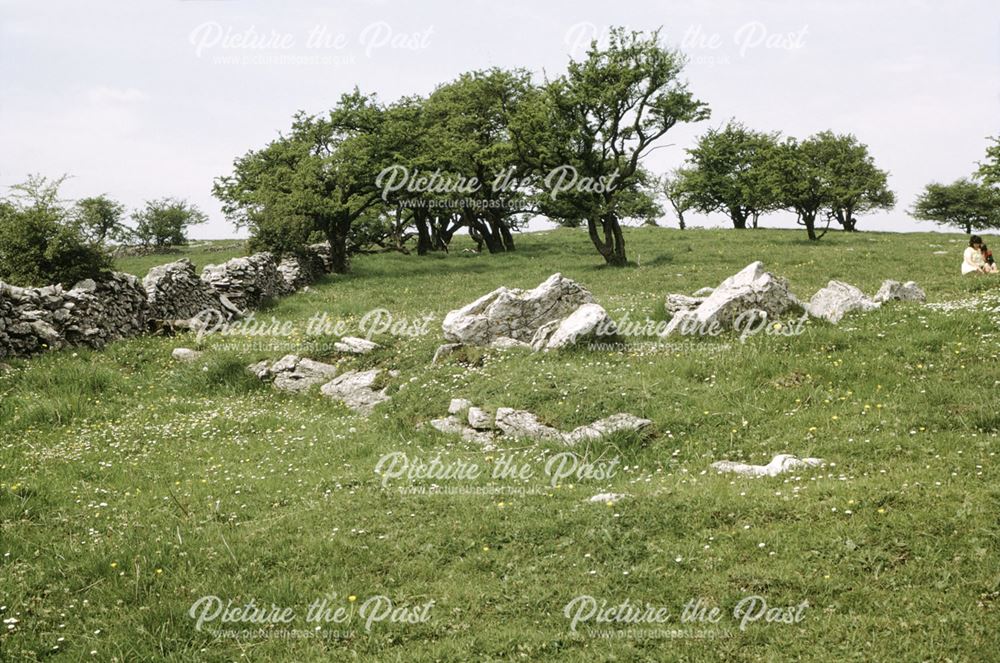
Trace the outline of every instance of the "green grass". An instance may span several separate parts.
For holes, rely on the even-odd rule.
[[[629,255],[639,266],[604,269],[584,233],[565,231],[521,236],[515,255],[463,254],[461,241],[448,256],[361,255],[349,276],[335,276],[256,315],[295,323],[298,333],[264,348],[234,337],[206,339],[204,361],[181,365],[169,358],[172,347],[196,347],[194,337],[133,339],[97,351],[75,349],[15,362],[0,378],[0,617],[20,620],[0,634],[1,660],[445,660],[646,661],[681,660],[988,660],[1000,646],[996,625],[1000,603],[1000,493],[996,463],[1000,366],[996,313],[936,310],[899,303],[831,325],[812,321],[801,336],[701,339],[673,350],[635,345],[623,352],[480,352],[431,368],[443,314],[500,285],[531,288],[556,270],[586,285],[615,318],[654,316],[667,292],[693,292],[760,258],[803,299],[834,277],[873,292],[884,278],[918,281],[935,303],[993,294],[1000,280],[958,277],[963,235],[831,234],[815,245],[790,231],[629,230]],[[451,397],[467,397],[480,406],[525,408],[564,430],[622,410],[653,419],[656,433],[649,441],[623,435],[577,450],[592,459],[620,457],[623,468],[609,480],[565,481],[555,489],[542,480],[436,481],[442,488],[497,485],[516,494],[478,495],[406,494],[383,488],[374,467],[386,452],[491,465],[511,456],[537,470],[559,447],[512,441],[492,453],[418,425],[445,413]],[[218,639],[196,630],[187,610],[202,595],[295,608],[299,630],[309,603],[328,594],[351,610],[380,593],[405,606],[436,601],[425,624],[375,624],[369,634],[356,614],[337,637]],[[394,398],[365,420],[317,394],[280,394],[246,376],[243,366],[300,347],[314,358],[400,370],[388,383]],[[724,608],[724,638],[603,638],[594,631],[627,626],[588,624],[572,635],[562,606],[582,594],[617,604],[627,600],[678,610],[694,597]],[[372,357],[339,360],[303,330],[308,319],[322,312],[355,328],[364,313],[378,306],[406,320],[434,315],[430,334],[414,338],[378,334],[382,349]],[[718,458],[762,462],[781,452],[825,458],[829,467],[758,480],[720,476],[707,468]],[[752,624],[743,632],[729,613],[741,598],[755,593],[776,607],[810,603],[800,624]],[[611,506],[587,503],[589,496],[608,490],[632,495]],[[138,272],[175,255],[130,260],[123,267]],[[690,635],[711,635],[707,625],[686,625]]]
[[[182,257],[187,257],[194,263],[199,273],[206,264],[217,264],[246,254],[245,242],[241,240],[193,240],[188,246],[176,247],[164,252],[138,256],[118,257],[115,262],[115,269],[141,277],[145,275],[151,267],[176,260]]]

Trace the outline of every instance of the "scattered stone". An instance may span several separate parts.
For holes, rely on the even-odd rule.
[[[778,454],[766,465],[753,465],[729,461],[720,461],[712,463],[711,467],[721,472],[735,473],[747,476],[760,477],[764,476],[773,477],[785,472],[796,469],[821,466],[825,461],[818,458],[798,458],[790,454]]]
[[[381,372],[380,368],[364,371],[358,371],[354,370],[346,372],[321,387],[321,394],[341,401],[349,408],[361,414],[369,415],[378,404],[390,400],[386,389],[377,390],[373,387]]]
[[[539,328],[534,335],[531,344],[532,350],[555,350],[568,347],[582,342],[605,336],[613,336],[617,331],[616,326],[603,307],[595,303],[589,303],[580,306],[572,313],[560,321],[553,321]]]
[[[695,309],[705,301],[706,296],[690,296],[682,294],[668,294],[665,301],[665,310],[668,314],[675,315],[679,313],[690,311]]]
[[[859,310],[865,312],[880,308],[880,303],[869,298],[859,289],[849,284],[840,281],[830,280],[828,285],[814,294],[807,307],[808,313],[814,317],[822,318],[835,325],[849,312]]]
[[[449,414],[459,414],[467,411],[473,404],[467,399],[451,399],[448,410]]]
[[[538,328],[549,322],[564,318],[584,304],[594,303],[592,295],[576,282],[556,273],[534,289],[526,291],[501,287],[463,307],[449,312],[445,317],[442,326],[446,339],[452,342],[485,346],[501,336],[523,342],[530,342]]]
[[[354,337],[342,337],[339,341],[335,342],[334,349],[339,352],[354,354],[366,354],[380,347],[377,343],[362,338]]]
[[[183,362],[191,362],[200,358],[203,353],[199,351],[191,350],[193,349],[179,347],[174,349],[172,352],[172,357],[176,360]]]
[[[337,367],[292,354],[283,357],[269,366],[266,361],[259,362],[248,367],[248,370],[260,379],[272,381],[274,387],[280,390],[295,392],[302,392],[314,385],[323,383],[328,381],[337,374]]]
[[[588,501],[592,503],[598,503],[613,504],[629,496],[628,494],[618,493],[612,493],[601,493],[590,497]]]
[[[627,413],[619,413],[597,421],[589,425],[579,427],[564,436],[566,444],[574,445],[582,442],[593,441],[618,432],[625,431],[640,433],[647,431],[652,424],[651,420],[643,419]]]
[[[737,319],[749,321],[746,317],[764,315],[773,320],[790,310],[802,306],[799,301],[789,290],[787,281],[765,271],[762,262],[756,261],[725,280],[694,309],[679,312],[671,319],[662,335],[666,336],[678,332],[683,334],[702,333],[714,329],[723,330],[732,328]]]
[[[885,280],[872,300],[880,303],[892,300],[922,302],[926,302],[926,294],[915,282],[911,281],[904,283],[892,280]]]
[[[495,428],[494,419],[489,413],[482,409],[477,407],[468,407],[468,425],[477,430],[490,430]]]
[[[530,412],[517,410],[510,408],[499,408],[496,413],[495,424],[504,434],[516,438],[527,438],[554,441],[564,441],[564,436],[561,431],[541,423],[534,414]]]

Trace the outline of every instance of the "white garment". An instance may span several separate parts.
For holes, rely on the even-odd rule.
[[[981,271],[986,264],[982,256],[981,252],[973,247],[970,246],[965,249],[961,268],[963,275],[974,272]]]

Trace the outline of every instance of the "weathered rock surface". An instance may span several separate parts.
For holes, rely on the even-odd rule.
[[[172,358],[182,362],[190,362],[195,361],[200,358],[203,354],[202,352],[186,348],[175,348],[172,352]]]
[[[380,347],[377,343],[362,338],[346,336],[334,343],[334,349],[339,352],[354,354],[366,354]]]
[[[814,317],[822,318],[834,324],[838,323],[847,313],[854,311],[870,311],[880,307],[880,303],[871,299],[855,286],[840,281],[830,280],[828,285],[815,293],[807,306],[808,313]]]
[[[720,461],[712,463],[711,467],[721,472],[740,474],[746,476],[761,477],[765,476],[772,477],[791,470],[822,466],[824,460],[816,458],[798,458],[790,454],[778,454],[766,465],[753,465],[729,461]]]
[[[451,399],[448,409],[448,413],[453,415],[466,412],[472,405],[471,401],[464,399]]]
[[[603,307],[595,303],[589,303],[580,306],[564,319],[550,322],[544,325],[537,330],[532,339],[531,346],[533,350],[556,350],[572,346],[582,342],[592,340],[600,337],[613,336],[617,331],[614,323]]]
[[[488,345],[497,338],[505,337],[524,342],[530,342],[538,328],[547,323],[567,317],[583,304],[593,303],[593,296],[577,282],[555,273],[534,289],[526,291],[501,287],[487,294],[462,308],[451,311],[446,315],[442,325],[446,339],[452,342],[474,345]]]
[[[883,282],[873,300],[880,303],[892,300],[922,302],[926,301],[926,294],[915,282],[911,281],[904,283],[888,279]]]
[[[564,441],[564,434],[559,430],[541,423],[533,413],[509,408],[498,408],[496,413],[495,426],[506,435],[517,438],[525,438],[555,441]]]
[[[374,388],[381,372],[380,368],[363,371],[348,371],[322,386],[321,393],[326,396],[341,401],[349,408],[361,414],[370,414],[377,405],[390,399],[386,388],[378,389]]]
[[[641,433],[647,430],[652,424],[651,420],[643,419],[627,413],[619,413],[594,422],[589,425],[579,427],[563,437],[568,444],[573,445],[588,441],[594,441],[615,433],[625,431]]]
[[[667,294],[665,301],[665,310],[668,314],[675,315],[679,313],[690,311],[695,309],[703,303],[707,296],[690,296],[682,294]],[[713,289],[709,287],[709,295]]]
[[[261,379],[270,380],[275,388],[286,391],[301,392],[314,385],[327,382],[337,374],[337,367],[289,353],[269,366],[266,361],[256,363],[248,367],[249,371]]]
[[[484,410],[477,407],[469,407],[467,417],[469,426],[478,430],[490,430],[495,428],[495,422],[494,417]]]
[[[762,263],[758,261],[750,264],[741,271],[725,280],[695,308],[677,312],[671,320],[662,334],[666,336],[677,333],[694,334],[705,333],[714,329],[719,331],[732,328],[737,319],[743,320],[763,314],[772,320],[791,310],[801,306],[800,301],[789,291],[788,282],[765,271]]]

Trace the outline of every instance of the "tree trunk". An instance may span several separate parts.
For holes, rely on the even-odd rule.
[[[608,214],[600,218],[601,232],[599,233],[597,227],[597,221],[593,218],[587,218],[588,233],[593,243],[608,265],[613,266],[627,266],[624,237],[619,221],[614,215]]]
[[[759,213],[755,212],[752,215],[752,227],[753,229],[757,229],[758,227]]]
[[[428,229],[426,214],[420,210],[414,210],[414,220],[417,230],[418,235],[417,250],[418,255],[426,255],[431,249],[431,240],[429,228]]]
[[[498,221],[501,238],[505,251],[510,252],[515,251],[515,247],[513,237],[509,227],[505,221],[501,219]]]
[[[747,229],[747,215],[740,211],[734,210],[730,210],[730,216],[733,222],[735,229]]]
[[[802,221],[806,228],[808,237],[811,240],[818,240],[818,238],[815,229],[815,213],[812,214],[802,215]]]
[[[684,218],[682,211],[675,211],[678,218],[679,229],[685,230],[686,226]]]
[[[328,239],[331,249],[331,269],[333,273],[344,274],[349,271],[349,263],[347,247],[347,234],[338,224],[332,233],[328,233]]]

